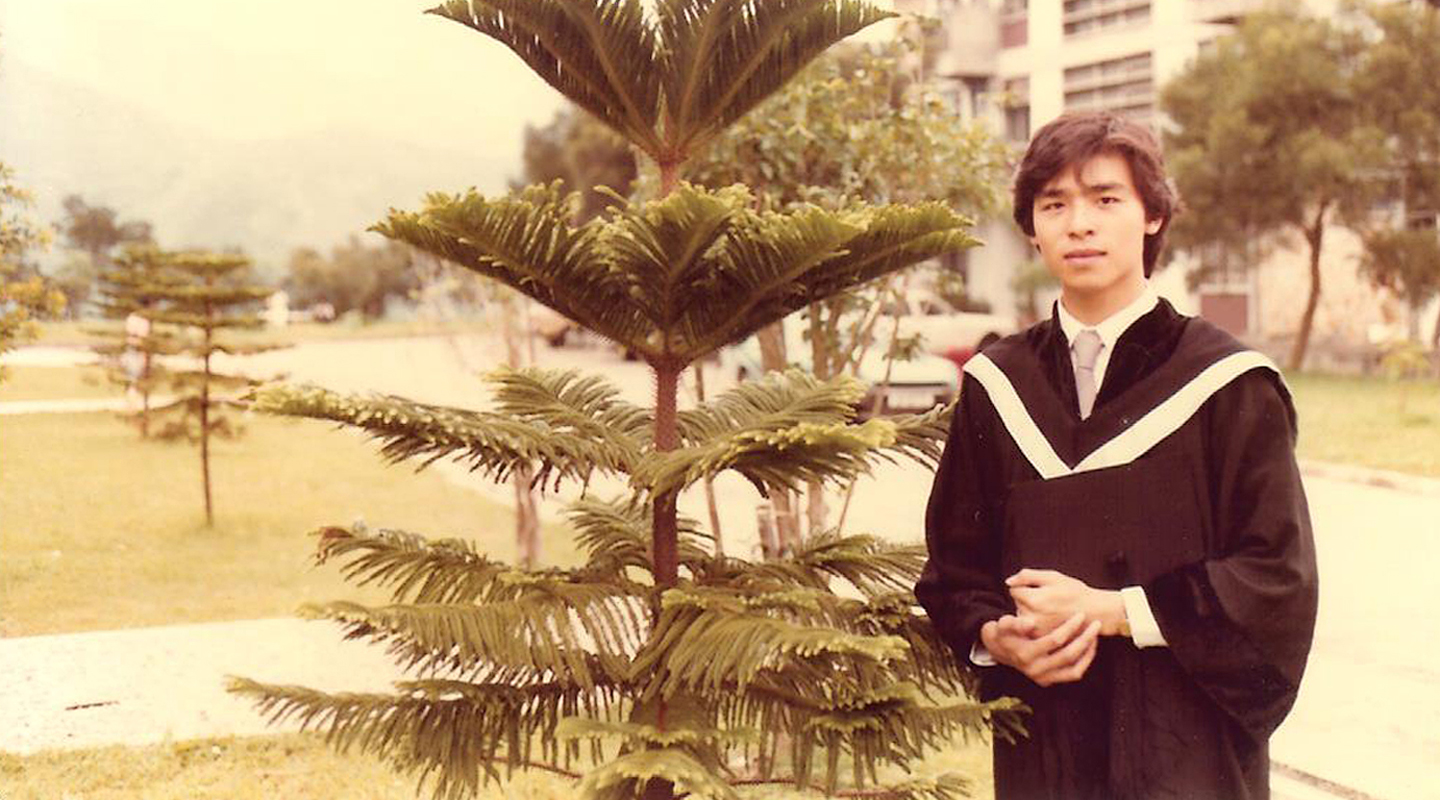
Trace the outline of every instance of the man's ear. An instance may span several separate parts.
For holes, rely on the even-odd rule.
[[[1145,227],[1146,235],[1156,235],[1163,226],[1165,222],[1165,218],[1163,217],[1147,220]]]

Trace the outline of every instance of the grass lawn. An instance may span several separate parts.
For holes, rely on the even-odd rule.
[[[15,366],[6,365],[4,378],[0,382],[0,402],[13,401],[67,399],[82,399],[123,397],[124,388],[110,382],[99,367],[73,367]]]
[[[289,800],[414,800],[415,780],[394,773],[382,762],[366,755],[334,753],[314,734],[297,734],[285,736],[199,740],[142,747],[114,747],[77,751],[49,751],[28,756],[0,755],[0,796],[7,800],[267,800],[274,797]],[[479,795],[480,800],[569,800],[576,794],[572,781],[545,773],[519,774],[504,786],[491,785]],[[976,776],[972,797],[982,800],[994,797],[989,778],[989,746],[975,741],[928,760],[920,772],[956,771]],[[770,787],[748,791],[745,796],[781,800],[816,797]]]
[[[1286,375],[1295,399],[1300,422],[1299,454],[1301,458],[1371,467],[1440,478],[1440,383],[1434,380],[1397,382],[1384,379],[1311,374]]]
[[[414,476],[408,466],[386,467],[366,439],[317,422],[255,417],[245,420],[246,435],[211,446],[216,526],[205,528],[197,447],[144,440],[110,413],[0,416],[0,543],[0,635],[12,636],[290,615],[303,602],[350,598],[373,603],[381,598],[345,584],[333,568],[314,569],[308,560],[315,541],[307,534],[319,526],[364,520],[373,527],[396,527],[432,536],[462,536],[476,540],[484,550],[509,561],[514,559],[512,511],[427,471]],[[544,555],[554,563],[575,559],[565,533],[547,530]]]

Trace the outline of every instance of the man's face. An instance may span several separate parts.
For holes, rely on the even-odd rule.
[[[1121,155],[1102,153],[1059,174],[1042,188],[1034,199],[1033,216],[1035,234],[1032,238],[1050,272],[1060,280],[1066,297],[1104,303],[1106,298],[1130,295],[1144,280],[1143,254],[1144,236],[1158,232],[1163,220],[1147,220],[1144,205],[1134,185],[1129,165]]]

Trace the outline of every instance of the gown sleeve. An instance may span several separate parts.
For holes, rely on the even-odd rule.
[[[1226,714],[1258,742],[1275,730],[1293,705],[1313,637],[1317,604],[1317,569],[1308,508],[1294,454],[1295,437],[1294,412],[1282,383],[1267,373],[1252,370],[1216,394],[1202,413],[1207,414],[1207,465],[1210,480],[1216,546],[1208,558],[1161,574],[1143,587],[1160,628],[1176,660]]]
[[[998,481],[993,469],[986,475],[978,465],[993,462],[982,455],[993,448],[998,420],[984,390],[974,378],[966,374],[944,452],[937,469],[927,507],[925,522],[928,559],[914,591],[943,641],[952,649],[958,659],[968,663],[981,627],[988,621],[1014,611],[1014,604],[997,575],[999,562]]]

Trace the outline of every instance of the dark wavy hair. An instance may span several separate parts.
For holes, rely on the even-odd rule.
[[[1154,269],[1173,215],[1180,210],[1178,200],[1167,180],[1162,153],[1157,139],[1145,126],[1110,112],[1071,112],[1062,115],[1041,128],[1033,138],[1019,168],[1014,184],[1014,219],[1027,236],[1034,236],[1033,207],[1036,195],[1056,176],[1101,154],[1117,154],[1125,159],[1145,209],[1147,220],[1161,219],[1162,223],[1156,234],[1146,234],[1143,249],[1144,275],[1149,278]]]

